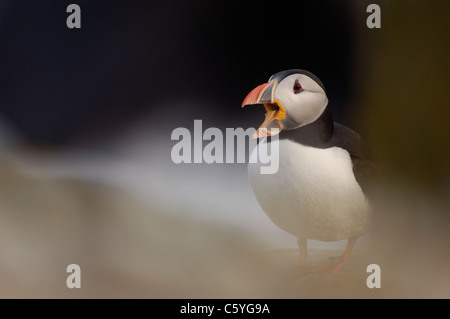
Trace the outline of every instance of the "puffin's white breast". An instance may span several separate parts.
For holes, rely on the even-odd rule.
[[[277,173],[269,175],[260,174],[261,163],[256,163],[256,147],[252,153],[248,169],[250,182],[256,197],[262,208],[274,223],[284,230],[298,237],[330,241],[340,240],[361,235],[366,232],[370,213],[370,209],[367,200],[353,174],[351,158],[346,150],[336,147],[321,149],[307,146],[287,140],[273,141],[272,143],[279,143],[279,169]],[[270,146],[275,148],[278,144],[274,144]],[[265,139],[259,143],[265,143]]]

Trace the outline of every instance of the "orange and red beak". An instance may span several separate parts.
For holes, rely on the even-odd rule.
[[[286,111],[279,101],[274,98],[274,93],[278,83],[276,79],[269,82],[258,86],[249,93],[243,101],[241,107],[249,105],[263,104],[267,111],[266,116],[264,121],[255,133],[254,132],[253,138],[260,138],[278,134],[282,128],[279,122],[282,119],[286,116]]]

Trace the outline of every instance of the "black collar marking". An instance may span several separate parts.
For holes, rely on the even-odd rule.
[[[353,172],[358,183],[367,197],[370,192],[370,182],[373,180],[376,173],[376,168],[374,164],[371,160],[371,156],[368,152],[362,139],[359,134],[347,127],[333,121],[331,111],[327,107],[320,117],[314,122],[299,128],[291,130],[281,131],[279,135],[280,141],[286,139],[307,146],[324,149],[334,147],[338,147],[346,150],[350,155],[353,167]],[[270,142],[270,136],[267,141]]]
[[[279,135],[280,140],[284,139],[288,139],[301,144],[318,148],[326,148],[330,147],[329,143],[333,135],[334,129],[333,120],[332,115],[330,110],[327,106],[324,111],[317,120],[312,123],[306,125],[296,129],[281,131]]]

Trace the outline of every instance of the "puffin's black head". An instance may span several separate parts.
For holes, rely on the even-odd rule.
[[[314,122],[323,112],[326,108],[328,101],[323,84],[316,76],[307,71],[299,69],[293,69],[279,72],[271,76],[268,82],[257,87],[251,91],[243,101],[242,106],[248,105],[263,104],[267,110],[266,117],[264,121],[253,137],[256,138],[278,134],[282,130],[288,130],[297,128]]]

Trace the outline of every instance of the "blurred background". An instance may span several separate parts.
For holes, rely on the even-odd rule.
[[[381,29],[368,29],[366,25],[368,1],[303,1],[270,3],[218,1],[107,1],[0,1],[0,297],[88,297],[182,298],[205,297],[239,298],[362,297],[450,297],[449,250],[450,203],[449,82],[449,5],[448,1],[375,1],[381,8]],[[170,158],[172,130],[181,126],[192,130],[195,118],[203,120],[203,128],[258,127],[265,113],[259,108],[239,108],[247,93],[279,70],[303,68],[319,76],[326,88],[335,119],[359,132],[374,153],[382,170],[376,188],[379,201],[373,229],[358,248],[354,262],[337,275],[285,278],[286,272],[296,264],[296,239],[275,227],[258,205],[247,180],[246,164],[174,164]],[[325,243],[310,241],[312,263],[320,263],[339,255],[346,242]],[[379,263],[383,272],[382,288],[374,292],[365,287],[367,264]],[[66,267],[73,262],[82,268],[82,289],[69,290],[66,286]],[[68,29],[66,7],[74,2],[81,6],[81,29]]]

